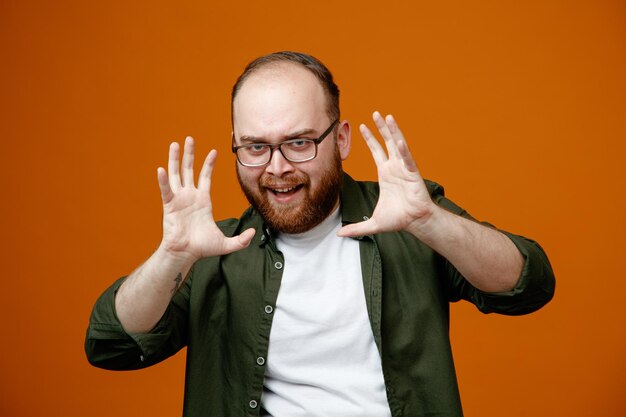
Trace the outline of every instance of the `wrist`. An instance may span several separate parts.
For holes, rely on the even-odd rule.
[[[430,241],[432,237],[444,230],[444,225],[449,214],[446,210],[440,207],[436,204],[432,203],[422,216],[410,223],[406,229],[406,231],[410,233],[419,239],[425,242]]]
[[[153,255],[156,261],[157,260],[159,264],[177,267],[176,269],[184,270],[188,269],[200,258],[187,251],[174,249],[163,240]]]

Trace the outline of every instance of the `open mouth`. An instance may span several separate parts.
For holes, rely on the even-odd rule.
[[[278,196],[280,195],[285,196],[293,194],[302,188],[302,185],[295,185],[295,186],[279,188],[266,188],[274,194]]]

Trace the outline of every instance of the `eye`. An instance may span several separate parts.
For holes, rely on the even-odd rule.
[[[263,144],[252,144],[250,145],[245,147],[244,149],[253,154],[258,154],[263,153],[267,150],[268,146],[269,145]]]
[[[312,141],[309,139],[295,139],[288,142],[287,143],[289,147],[293,149],[297,149],[306,148],[306,147],[311,145]]]

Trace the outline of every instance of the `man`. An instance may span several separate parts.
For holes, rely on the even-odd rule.
[[[239,218],[214,223],[209,192],[216,152],[208,153],[195,187],[193,171],[194,140],[186,138],[181,167],[178,143],[170,146],[168,171],[157,169],[163,205],[163,239],[157,251],[137,270],[108,289],[96,303],[87,334],[86,351],[91,364],[110,369],[136,369],[154,364],[188,346],[184,410],[185,416],[462,416],[448,334],[449,302],[466,298],[482,311],[514,315],[534,312],[553,297],[554,278],[545,254],[535,242],[475,222],[466,212],[444,197],[442,187],[422,179],[394,118],[374,113],[373,119],[388,151],[363,124],[360,129],[378,167],[379,183],[356,182],[342,172],[341,163],[349,155],[351,135],[349,122],[339,119],[339,92],[329,71],[317,59],[301,53],[279,52],[252,61],[234,86],[232,97],[233,146],[239,182],[252,207]]]

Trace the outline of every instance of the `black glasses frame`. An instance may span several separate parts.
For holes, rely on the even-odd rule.
[[[245,145],[235,146],[234,132],[232,135],[232,151],[236,156],[238,162],[242,165],[248,167],[259,167],[267,165],[271,162],[274,149],[278,149],[284,158],[288,161],[294,163],[306,162],[316,158],[319,144],[327,137],[340,120],[336,119],[317,139],[304,138],[298,139],[292,139],[276,144],[256,143]],[[295,161],[288,158],[282,150],[282,145],[296,142],[297,141],[309,141],[315,144],[315,152],[312,157],[304,160]],[[265,146],[270,149],[270,153],[268,161],[262,164],[249,164],[241,161],[238,154],[237,150],[244,148],[252,147],[253,146]]]

